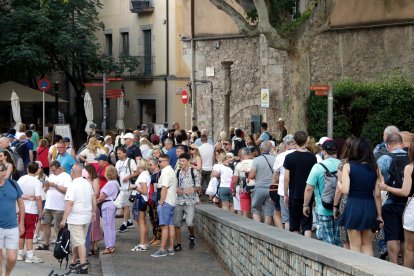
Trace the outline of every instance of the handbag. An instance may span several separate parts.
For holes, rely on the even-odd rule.
[[[136,199],[137,192],[135,190],[133,191],[132,191],[128,199],[129,202],[134,203]]]
[[[216,177],[212,177],[210,180],[209,184],[208,185],[208,189],[207,187],[206,194],[212,196],[213,196],[217,194],[218,186],[218,179]]]

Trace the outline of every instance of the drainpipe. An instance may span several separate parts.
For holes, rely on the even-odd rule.
[[[195,80],[196,76],[195,77],[196,59],[196,44],[195,40],[191,39],[191,73],[190,77],[192,86],[191,103],[191,118],[192,126],[197,124],[197,89],[195,84]],[[191,0],[190,23],[190,32],[191,38],[192,38],[194,37],[195,22],[194,17],[194,4],[195,6],[194,0]]]
[[[166,0],[166,73],[164,78],[165,86],[165,120],[163,121],[168,122],[168,87],[169,67],[169,0]]]
[[[224,131],[229,134],[230,122],[230,106],[231,86],[231,66],[233,63],[233,61],[222,61],[221,63],[225,73],[224,80]]]

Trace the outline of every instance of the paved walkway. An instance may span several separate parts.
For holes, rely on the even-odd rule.
[[[146,252],[131,252],[131,249],[137,244],[138,234],[137,228],[129,229],[129,232],[117,233],[115,250],[115,254],[104,255],[100,255],[103,275],[105,276],[120,275],[186,275],[231,275],[225,268],[224,265],[214,253],[204,240],[200,239],[196,232],[196,247],[191,250],[188,248],[189,234],[185,223],[182,229],[183,250],[171,256],[156,258],[149,256],[160,247],[149,248]],[[117,219],[118,226],[122,223],[122,219]],[[150,229],[150,234],[149,238],[152,239],[152,233]],[[101,241],[100,248],[104,247]]]

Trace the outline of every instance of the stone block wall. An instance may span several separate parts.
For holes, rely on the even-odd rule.
[[[413,275],[414,271],[394,264],[327,244],[317,240],[307,238],[254,221],[222,210],[212,205],[197,205],[196,210],[196,226],[199,234],[209,243],[231,272],[235,275],[310,275],[314,276],[357,275]]]

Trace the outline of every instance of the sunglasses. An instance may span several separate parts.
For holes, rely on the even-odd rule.
[[[228,146],[230,144],[228,143],[224,143],[222,144]]]

